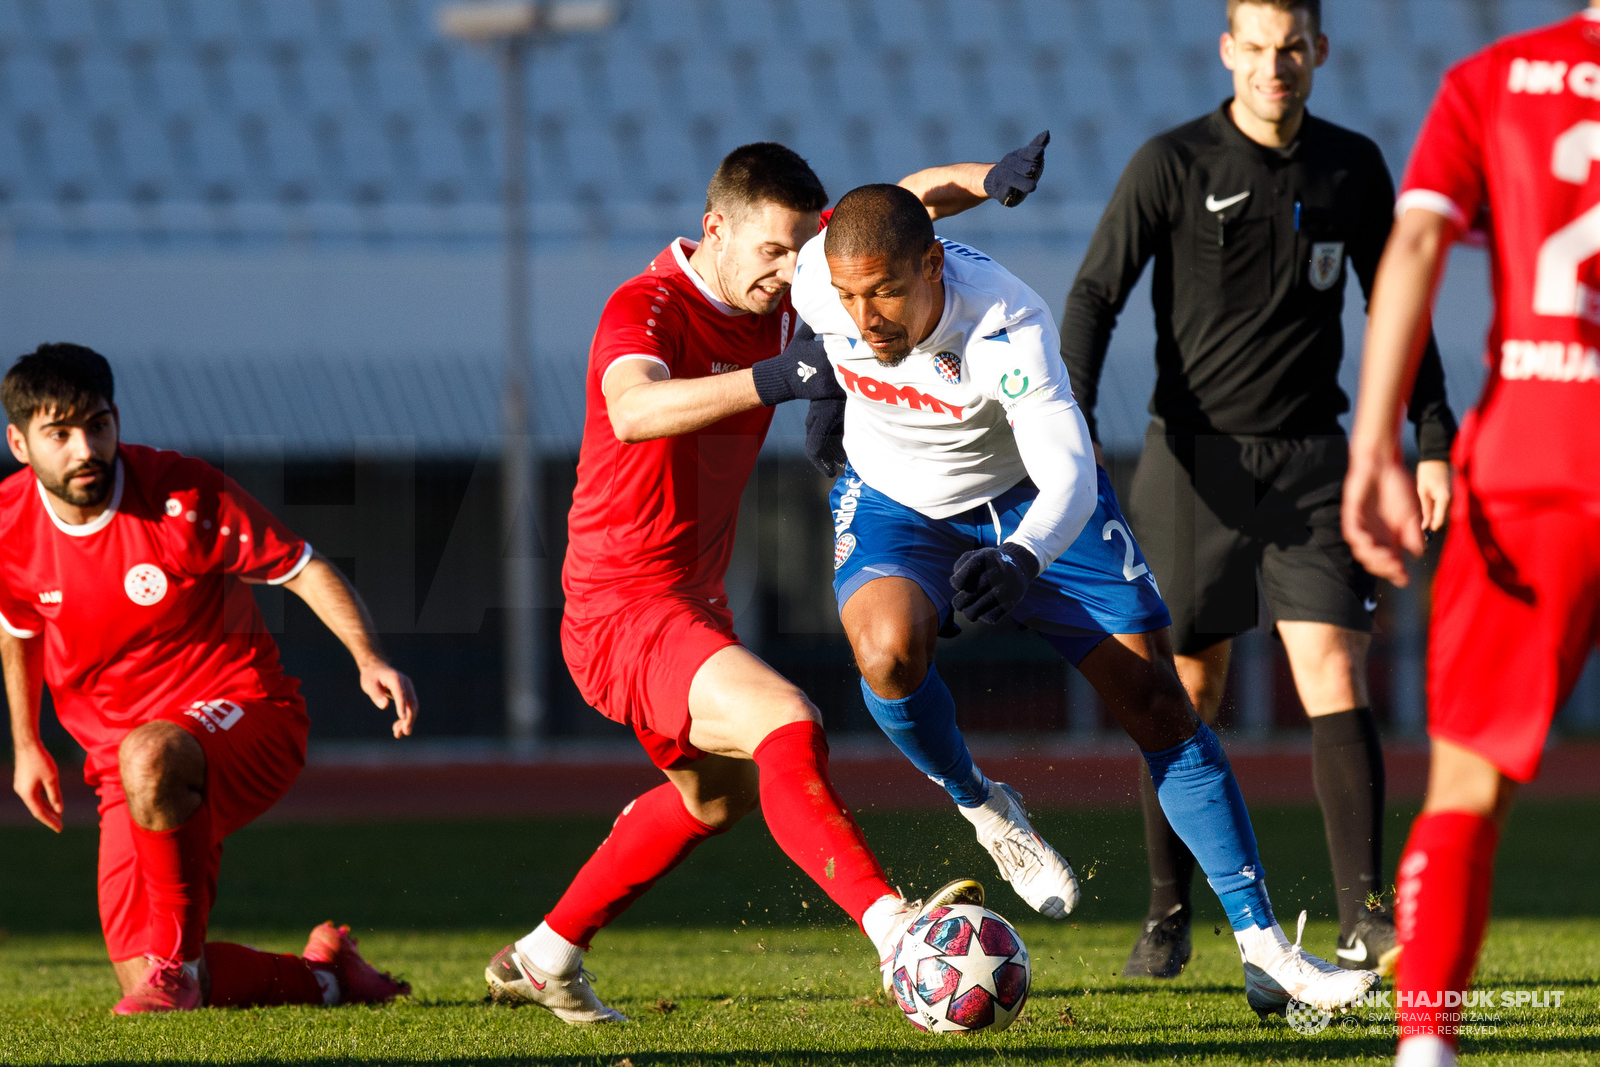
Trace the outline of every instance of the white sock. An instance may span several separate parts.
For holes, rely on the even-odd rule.
[[[878,952],[880,960],[887,957],[896,946],[888,943],[895,930],[897,921],[903,918],[906,903],[903,898],[895,895],[884,895],[872,904],[862,916],[861,926]]]
[[[1268,927],[1253,927],[1243,931],[1235,931],[1234,935],[1238,944],[1242,960],[1259,966],[1273,962],[1293,948],[1279,924],[1275,923]]]
[[[325,1006],[333,1006],[338,1004],[341,998],[341,993],[336,976],[332,971],[319,967],[312,967],[312,972],[322,990],[323,1002]]]
[[[549,975],[563,977],[576,973],[580,968],[583,957],[583,950],[564,939],[542,922],[538,927],[516,943],[516,948],[526,961]]]
[[[1006,823],[1010,821],[1011,803],[1008,794],[983,777],[975,768],[975,774],[981,779],[988,793],[988,799],[982,804],[976,807],[958,806],[958,811],[977,827],[982,827]]]
[[[1456,1067],[1457,1060],[1455,1051],[1436,1034],[1417,1034],[1405,1038],[1399,1043],[1395,1060],[1395,1067]]]

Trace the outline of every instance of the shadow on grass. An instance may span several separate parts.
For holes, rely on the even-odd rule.
[[[767,1048],[713,1052],[631,1052],[457,1058],[387,1059],[389,1067],[468,1067],[591,1067],[627,1061],[634,1067],[666,1067],[681,1064],[828,1064],[849,1065],[958,1064],[980,1059],[1036,1063],[1061,1062],[1065,1055],[1075,1062],[1128,1060],[1158,1062],[1204,1057],[1260,1059],[1269,1053],[1275,1063],[1325,1062],[1331,1059],[1386,1058],[1394,1054],[1392,1038],[1308,1039],[1300,1043],[1264,1047],[1259,1041],[1233,1040],[1084,1044],[1071,1041],[1037,1043],[991,1050],[964,1041],[931,1037],[919,1046],[833,1051],[810,1049],[779,1053]],[[1600,1035],[1486,1038],[1469,1045],[1469,1052],[1478,1055],[1535,1055],[1553,1053],[1600,1052]],[[154,1062],[173,1065],[202,1062],[185,1060],[96,1060],[92,1067],[126,1067]],[[338,1057],[301,1061],[318,1065],[371,1064],[371,1059]],[[283,1060],[229,1060],[237,1067],[282,1067]]]

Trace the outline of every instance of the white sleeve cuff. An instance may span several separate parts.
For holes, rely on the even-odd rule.
[[[1423,189],[1413,189],[1402,194],[1397,200],[1395,206],[1395,216],[1398,221],[1409,209],[1416,208],[1426,210],[1451,220],[1463,231],[1468,230],[1472,220],[1467,218],[1464,211],[1449,197],[1439,192]]]
[[[299,558],[291,569],[282,576],[266,580],[265,584],[272,585],[281,585],[293,579],[307,566],[314,554],[312,546],[306,542]]]
[[[30,639],[38,636],[39,631],[35,630],[27,630],[16,627],[0,613],[0,628],[3,628],[10,635],[19,639]]]

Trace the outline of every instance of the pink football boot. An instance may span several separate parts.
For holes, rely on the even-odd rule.
[[[330,920],[313,928],[302,956],[308,963],[330,967],[338,980],[340,991],[340,1003],[386,1003],[400,996],[410,996],[410,984],[378,970],[362,958],[357,948],[357,940],[351,933],[348,925],[335,926]]]
[[[114,1014],[127,1015],[140,1013],[195,1010],[202,1006],[202,995],[197,973],[187,969],[181,959],[146,956],[149,967],[133,991],[122,998],[113,1008]]]

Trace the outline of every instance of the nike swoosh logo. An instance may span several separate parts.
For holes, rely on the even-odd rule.
[[[1368,954],[1367,949],[1362,939],[1358,938],[1351,949],[1337,948],[1335,953],[1339,958],[1359,963],[1366,961]]]
[[[545,990],[547,983],[541,982],[530,975],[525,975],[532,986],[541,991]]]
[[[1378,605],[1376,598],[1368,598],[1364,600],[1363,605],[1364,609],[1369,612],[1375,612]]]
[[[1208,195],[1206,202],[1207,210],[1213,212],[1221,212],[1229,207],[1242,201],[1252,195],[1250,190],[1219,201],[1214,195]]]

